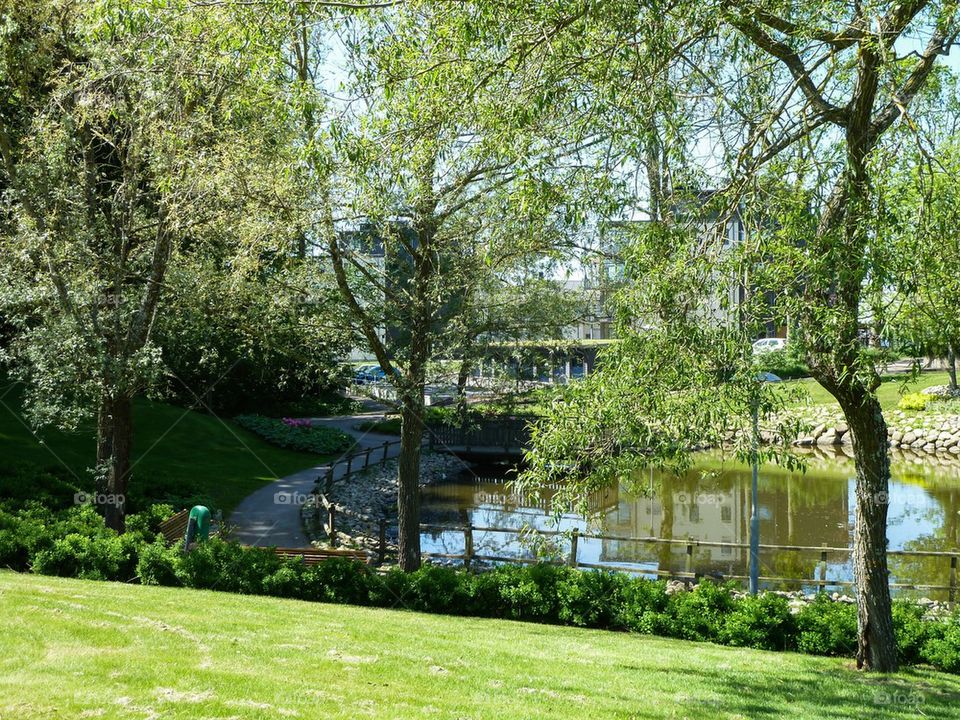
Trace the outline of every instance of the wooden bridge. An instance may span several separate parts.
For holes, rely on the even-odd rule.
[[[533,418],[522,416],[511,416],[503,418],[474,420],[463,426],[437,425],[428,427],[426,431],[430,448],[436,451],[450,453],[469,460],[519,460],[530,441],[529,424]]]

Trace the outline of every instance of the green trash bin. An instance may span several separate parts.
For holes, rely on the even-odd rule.
[[[190,510],[184,544],[184,550],[188,549],[191,543],[195,541],[200,542],[206,541],[209,537],[211,518],[211,513],[207,507],[197,505]]]

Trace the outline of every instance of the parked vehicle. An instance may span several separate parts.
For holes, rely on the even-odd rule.
[[[752,350],[754,355],[758,355],[770,352],[784,350],[786,347],[786,340],[782,338],[764,338],[753,343]]]
[[[364,365],[357,368],[354,375],[354,384],[361,385],[378,381],[375,375],[375,371],[379,371],[382,378],[382,372],[378,365]]]

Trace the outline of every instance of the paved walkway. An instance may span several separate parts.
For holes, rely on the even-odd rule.
[[[261,488],[244,499],[234,510],[228,518],[229,523],[234,526],[233,538],[243,544],[261,546],[294,547],[308,547],[310,543],[303,531],[300,516],[300,507],[313,488],[316,478],[326,473],[331,463],[312,467],[282,478]],[[379,419],[383,416],[383,411],[356,415],[313,419],[315,425],[335,427],[355,437],[357,445],[341,457],[361,449],[382,447],[385,441],[395,441],[397,437],[357,430],[355,426],[364,420]],[[338,458],[334,463],[334,477],[339,479],[346,471],[346,463],[340,463]],[[388,458],[398,455],[399,445],[389,447]]]

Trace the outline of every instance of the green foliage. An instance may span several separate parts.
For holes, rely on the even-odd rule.
[[[113,580],[121,578],[120,568],[130,566],[130,556],[125,553],[124,544],[118,536],[107,536],[93,537],[77,533],[72,533],[56,540],[51,548],[38,552],[33,559],[33,571],[43,574],[94,580]]]
[[[235,422],[242,427],[260,436],[272,444],[288,449],[327,455],[343,452],[353,446],[354,440],[350,435],[336,428],[292,426],[280,419],[269,418],[258,415],[242,415],[234,418]]]
[[[947,672],[960,673],[960,610],[956,610],[952,616],[938,631],[930,634],[921,651],[921,658],[937,668]]]
[[[935,399],[934,397],[920,392],[905,394],[898,403],[898,408],[902,410],[913,411],[924,411],[930,403]]]
[[[825,595],[820,593],[813,603],[802,608],[797,617],[798,637],[796,642],[798,651],[812,654],[850,656],[857,648],[857,622],[856,609],[853,605],[832,601]]]
[[[796,635],[796,619],[791,613],[787,600],[781,596],[769,593],[746,597],[737,602],[733,610],[723,618],[719,632],[719,638],[724,644],[773,650],[785,650],[791,647]]]

